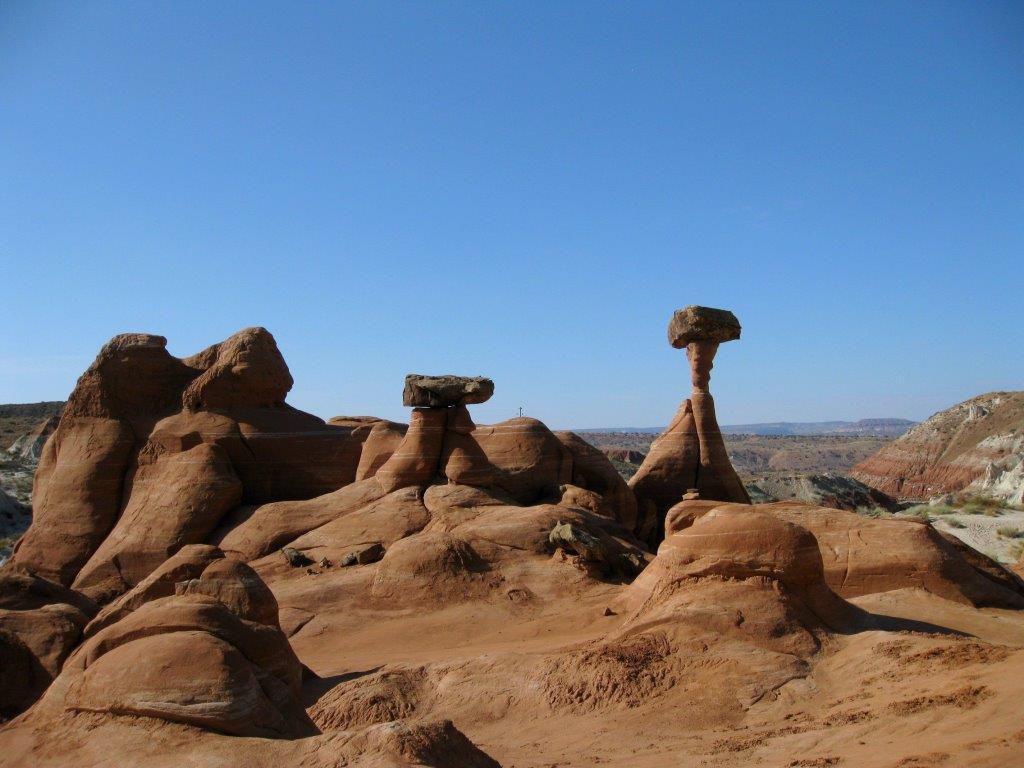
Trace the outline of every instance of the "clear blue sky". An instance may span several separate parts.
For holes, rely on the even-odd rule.
[[[917,419],[984,390],[1024,388],[1024,5],[1019,2],[517,3],[0,2],[0,403],[64,398],[104,341],[121,331],[165,334],[173,354],[188,355],[246,325],[264,325],[274,333],[297,381],[289,402],[321,415],[368,413],[402,419],[401,384],[407,371],[491,375],[496,397],[473,411],[479,423],[509,417],[519,407],[555,426],[664,425],[688,388],[683,355],[667,346],[664,330],[672,309],[693,303],[731,308],[744,324],[743,340],[721,347],[712,381],[722,423],[897,416]]]

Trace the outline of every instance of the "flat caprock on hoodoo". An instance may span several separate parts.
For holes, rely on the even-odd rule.
[[[731,311],[692,305],[675,312],[668,325],[669,344],[676,348],[685,348],[691,373],[692,393],[683,402],[669,425],[653,443],[643,463],[629,483],[641,508],[657,510],[650,518],[663,522],[666,512],[687,494],[692,498],[743,503],[751,502],[747,492],[731,464],[715,414],[714,402],[709,390],[710,374],[719,343],[740,339],[741,325]],[[654,544],[663,537],[663,528],[646,533],[645,539]]]

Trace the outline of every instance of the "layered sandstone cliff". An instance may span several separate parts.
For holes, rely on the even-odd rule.
[[[994,496],[1016,504],[1024,501],[1024,391],[990,393],[973,398],[934,415],[856,466],[851,473],[857,480],[900,499],[926,499],[935,495],[965,491]]]

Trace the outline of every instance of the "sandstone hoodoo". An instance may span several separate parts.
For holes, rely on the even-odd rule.
[[[945,758],[921,762],[921,754],[979,754],[978,765],[1012,764],[1024,734],[1008,730],[1024,677],[1024,584],[1017,575],[918,519],[877,519],[797,501],[749,505],[725,452],[708,387],[716,346],[740,335],[732,313],[692,306],[673,317],[669,340],[687,350],[693,390],[629,487],[600,449],[528,417],[477,426],[469,410],[494,392],[490,379],[410,375],[402,400],[412,409],[408,425],[360,415],[321,421],[284,403],[292,377],[268,331],[249,328],[193,357],[173,358],[160,336],[116,336],[82,377],[45,449],[36,481],[38,514],[13,559],[0,572],[0,719],[0,766],[104,766],[123,754],[144,768],[170,764],[393,768],[518,765],[627,765],[704,764],[717,768],[747,765],[953,765]]]
[[[679,501],[688,490],[695,489],[703,499],[749,503],[750,499],[729,459],[715,413],[714,404],[709,388],[713,360],[720,344],[740,338],[741,327],[734,314],[726,310],[697,306],[690,306],[674,313],[668,327],[669,344],[678,349],[685,348],[690,368],[692,392],[682,404],[668,427],[653,443],[644,461],[629,483],[640,505],[651,511],[651,516],[661,521],[668,510]],[[661,530],[652,530],[644,538],[655,543],[660,538]]]

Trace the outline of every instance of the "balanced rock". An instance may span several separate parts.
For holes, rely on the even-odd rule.
[[[494,384],[492,380],[484,377],[466,377],[450,375],[431,376],[416,374],[406,375],[403,397],[403,405],[413,407],[444,407],[483,403],[490,399],[494,391]]]
[[[731,311],[700,306],[691,305],[674,313],[668,327],[668,338],[671,345],[677,349],[685,348],[693,341],[710,341],[719,343],[740,339],[741,327],[739,321]]]
[[[697,306],[690,306],[675,313],[669,322],[668,335],[672,347],[686,348],[691,376],[692,390],[689,398],[683,401],[670,425],[653,443],[647,457],[629,482],[637,497],[641,516],[661,520],[689,489],[696,488],[701,499],[749,503],[749,496],[731,464],[717,420],[713,398],[709,392],[710,374],[719,343],[740,338],[740,324],[730,311]],[[650,544],[657,544],[664,532],[656,529],[643,536]]]

